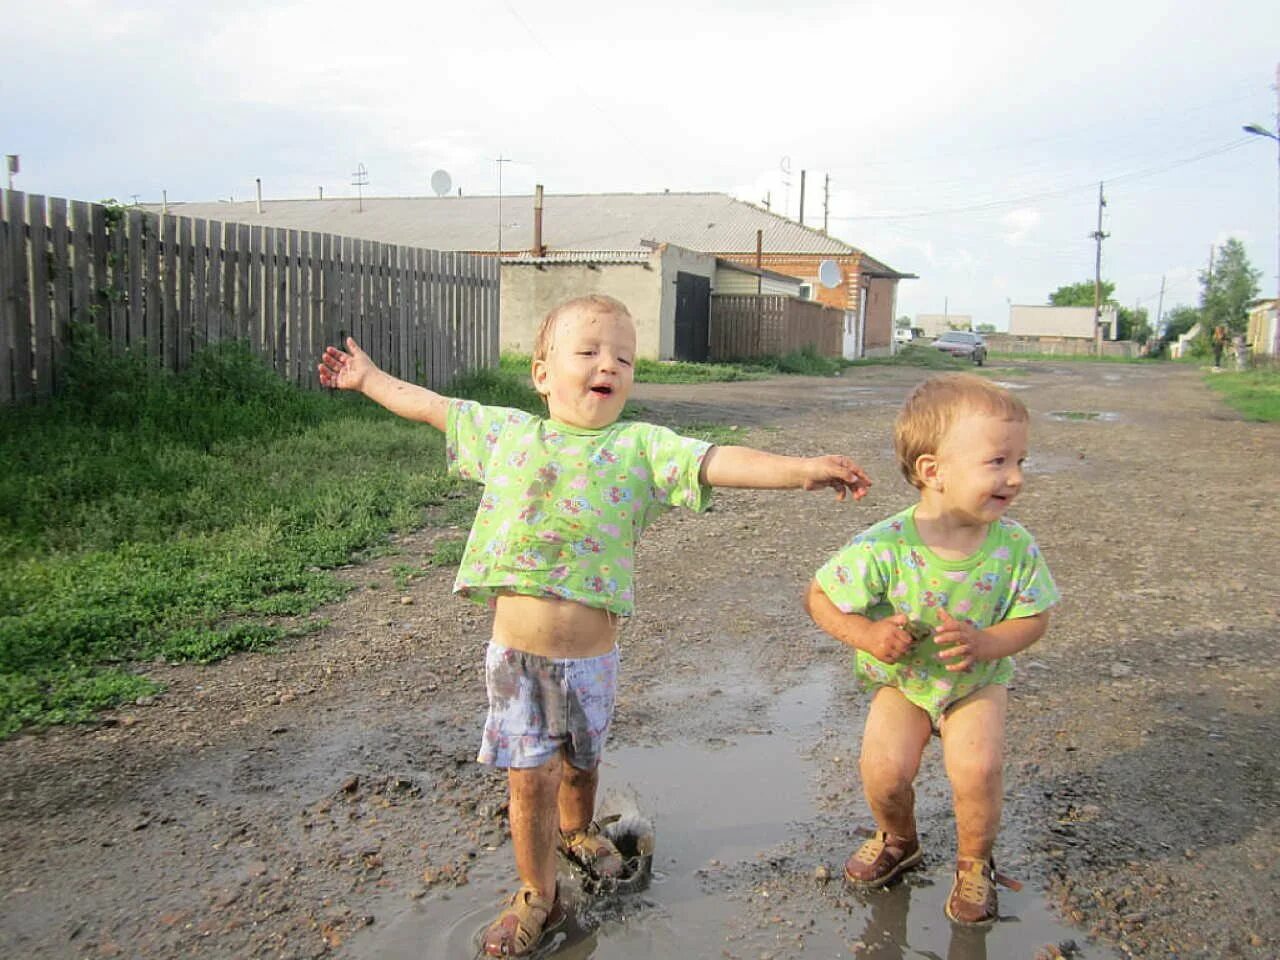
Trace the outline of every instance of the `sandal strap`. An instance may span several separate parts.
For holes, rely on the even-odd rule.
[[[556,906],[558,894],[549,899],[539,896],[535,888],[527,884],[521,886],[511,898],[508,904],[486,931],[483,945],[486,953],[495,956],[519,956],[527,953],[540,939],[545,931],[548,919]]]
[[[994,859],[990,859],[986,861],[972,858],[957,858],[957,873],[962,884],[969,882],[977,882],[975,878],[980,878],[983,884],[998,884],[1016,892],[1020,891],[1023,886],[1021,882],[1000,872],[996,869]]]
[[[871,864],[887,850],[896,861],[902,859],[911,845],[918,842],[917,838],[910,838],[893,835],[881,830],[872,831],[865,828],[858,828],[856,832],[870,838],[859,847],[854,856],[863,863]]]

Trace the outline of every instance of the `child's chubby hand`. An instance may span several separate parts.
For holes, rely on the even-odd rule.
[[[950,672],[966,672],[977,662],[987,659],[983,654],[984,634],[970,622],[954,619],[943,609],[939,609],[941,621],[934,634],[933,640],[941,649],[938,654],[939,659],[945,660],[945,669]]]
[[[370,357],[361,349],[353,338],[349,337],[346,340],[347,352],[332,346],[327,347],[322,355],[318,370],[321,385],[328,388],[351,390],[361,390],[368,374],[377,369]]]
[[[837,500],[844,500],[848,494],[855,500],[859,500],[865,496],[871,483],[870,479],[862,468],[850,458],[842,455],[824,455],[806,459],[804,465],[805,478],[803,484],[804,490],[814,490],[829,486],[837,491]]]
[[[908,617],[904,614],[896,614],[879,620],[871,624],[864,636],[863,649],[880,661],[891,664],[895,663],[909,652],[915,641],[907,629]]]

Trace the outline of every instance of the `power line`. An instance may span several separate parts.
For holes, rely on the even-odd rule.
[[[904,213],[832,216],[832,220],[865,222],[882,220],[903,220],[962,213],[969,213],[1000,208],[1040,200],[1059,198],[1077,193],[1085,189],[1092,189],[1093,183],[1076,185],[1002,200],[992,200],[975,204]],[[1252,140],[1245,136],[1215,149],[1143,170],[1134,171],[1108,178],[1108,182],[1130,182],[1152,176],[1237,149]]]

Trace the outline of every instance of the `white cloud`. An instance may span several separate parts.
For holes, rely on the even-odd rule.
[[[1004,215],[1002,222],[1005,228],[1004,239],[1008,245],[1018,245],[1024,241],[1041,220],[1041,216],[1038,208],[1024,207],[1012,211]]]

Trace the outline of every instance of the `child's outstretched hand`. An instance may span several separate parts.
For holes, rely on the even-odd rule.
[[[869,627],[864,637],[862,649],[884,663],[894,664],[912,648],[914,641],[907,629],[908,617],[904,614],[896,614],[876,621]]]
[[[946,661],[946,670],[950,672],[961,672],[968,671],[974,663],[984,659],[981,650],[983,633],[970,622],[953,619],[945,610],[940,608],[941,624],[935,629],[934,640],[937,645],[944,648],[938,652],[938,657]]]
[[[837,493],[837,499],[842,501],[850,494],[855,501],[865,496],[872,482],[860,466],[848,457],[837,455],[824,455],[810,458],[805,462],[806,478],[802,486],[806,490],[814,490],[826,487],[834,488]]]
[[[361,349],[353,338],[349,337],[346,340],[347,352],[329,345],[322,355],[318,370],[321,385],[328,388],[351,390],[361,390],[369,373],[377,370],[376,366],[368,355]]]

